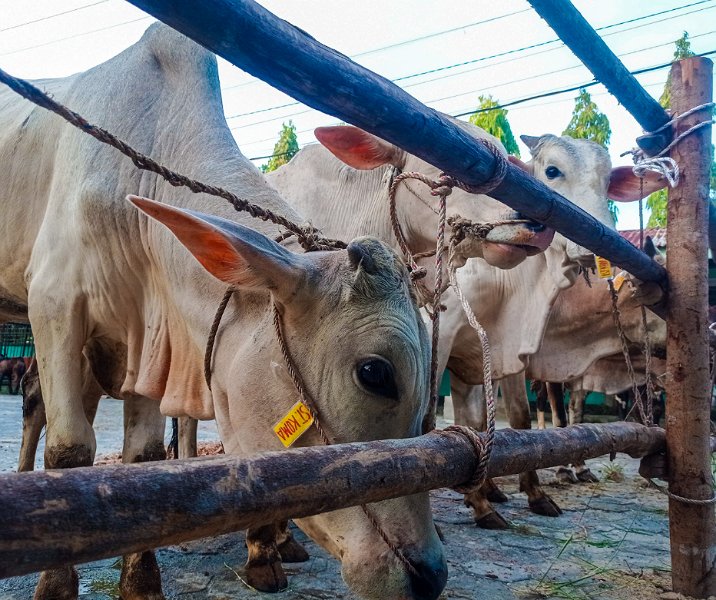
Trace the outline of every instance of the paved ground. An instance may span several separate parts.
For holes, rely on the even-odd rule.
[[[564,510],[564,515],[553,519],[532,515],[514,477],[499,480],[511,500],[499,510],[514,525],[509,531],[491,532],[477,529],[457,493],[442,489],[431,494],[435,518],[445,535],[450,575],[443,599],[478,599],[503,600],[542,598],[640,600],[669,597],[668,527],[665,496],[646,487],[636,473],[638,462],[620,455],[614,464],[598,459],[590,462],[593,471],[601,476],[601,483],[557,486],[549,469],[540,473],[549,493]],[[216,600],[272,598],[248,588],[242,581],[242,566],[247,557],[242,534],[233,534],[158,550],[158,557],[163,573],[167,598],[181,600]],[[290,588],[276,597],[281,600],[326,599],[355,599],[340,578],[339,564],[296,529],[296,537],[304,542],[312,558],[307,563],[287,566]],[[81,600],[104,600],[117,597],[118,565],[114,559],[80,566]],[[14,397],[0,397],[0,471],[13,469],[19,441],[19,400]],[[121,448],[121,435],[116,424],[121,422],[121,402],[103,400],[98,418],[100,453],[112,452]],[[0,580],[0,600],[31,599],[35,576]],[[624,474],[624,482],[609,481],[606,477]],[[202,438],[212,438],[211,429],[203,427]]]

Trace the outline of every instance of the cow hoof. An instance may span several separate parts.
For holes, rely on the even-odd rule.
[[[286,589],[288,586],[288,581],[280,561],[255,563],[249,561],[246,565],[246,571],[247,583],[256,590],[267,593],[276,593]]]
[[[576,477],[580,482],[589,483],[599,483],[599,478],[592,473],[590,469],[586,468],[588,469],[582,470],[584,471],[577,472]]]
[[[123,557],[122,569],[119,584],[119,599],[124,600],[165,600],[161,584],[161,576],[154,551],[146,551],[141,553],[127,555]]]
[[[310,557],[308,553],[301,544],[292,537],[288,537],[284,542],[278,545],[278,549],[283,563],[299,563],[308,561]]]
[[[562,510],[558,506],[547,494],[534,500],[530,500],[529,503],[530,510],[534,513],[543,516],[556,517],[562,514]]]
[[[510,525],[498,512],[492,511],[478,518],[475,518],[475,522],[478,527],[483,529],[494,530],[508,529]]]
[[[79,591],[79,579],[76,570],[72,567],[66,567],[42,572],[37,585],[34,596],[34,600],[77,600]]]
[[[509,499],[507,495],[502,492],[498,487],[494,486],[486,492],[486,497],[488,501],[498,503],[503,503],[508,502]]]
[[[574,473],[570,468],[564,467],[559,467],[555,475],[557,482],[561,484],[569,484],[578,483],[579,481]]]

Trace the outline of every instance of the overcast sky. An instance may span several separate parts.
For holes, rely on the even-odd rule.
[[[418,99],[451,115],[473,110],[480,94],[491,94],[502,103],[589,82],[593,76],[559,41],[522,51],[518,49],[553,40],[557,37],[524,0],[504,0],[500,2],[429,0],[293,0],[262,0],[263,6],[381,75],[393,79]],[[65,76],[101,63],[138,40],[153,19],[123,0],[0,0],[0,67],[15,75],[28,78]],[[673,54],[673,42],[687,29],[696,53],[716,50],[716,0],[575,0],[575,5],[599,32],[631,71],[668,62]],[[283,121],[294,120],[300,145],[314,142],[313,128],[338,121],[302,105],[273,108],[294,102],[289,97],[221,60],[220,69],[226,116],[241,149],[250,158],[270,155]],[[537,99],[511,108],[508,117],[515,134],[561,133],[570,119],[576,91],[544,99]],[[629,163],[618,155],[631,147],[641,130],[628,113],[599,85],[589,90],[602,111],[608,115],[612,129],[610,152],[614,165]],[[668,71],[661,70],[637,77],[651,95],[659,97]],[[636,204],[623,205],[618,225],[620,229],[638,227]],[[512,51],[509,55],[490,59],[485,57]],[[530,154],[522,145],[523,158]]]

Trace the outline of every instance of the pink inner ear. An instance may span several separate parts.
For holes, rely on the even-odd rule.
[[[638,201],[641,197],[646,197],[652,193],[667,186],[668,183],[665,178],[656,173],[651,171],[647,171],[644,176],[643,181],[634,175],[630,166],[623,166],[612,169],[607,197],[616,201],[625,202]]]
[[[367,170],[391,163],[394,157],[394,150],[393,146],[374,136],[358,128],[351,126],[335,126],[333,127],[320,127],[315,130],[315,135],[319,142],[344,163],[356,169]]]
[[[522,170],[527,173],[531,174],[532,171],[529,165],[521,160],[522,159],[512,155],[507,156],[509,162]]]

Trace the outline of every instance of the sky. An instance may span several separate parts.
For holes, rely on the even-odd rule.
[[[396,82],[425,104],[452,115],[474,110],[479,96],[489,94],[502,103],[591,82],[591,74],[531,8],[526,0],[504,0],[497,3],[484,0],[310,0],[261,0],[263,6],[366,67]],[[23,78],[62,77],[98,65],[138,40],[154,19],[123,0],[0,0],[0,68]],[[667,63],[673,55],[674,41],[688,30],[696,54],[716,50],[716,0],[576,0],[574,4],[614,51],[631,71]],[[243,153],[259,165],[271,154],[283,122],[294,122],[300,146],[315,142],[314,127],[339,123],[337,119],[309,108],[220,59],[220,73],[226,118]],[[510,108],[508,118],[515,135],[560,134],[569,122],[577,91],[530,101]],[[612,135],[609,149],[614,166],[630,163],[619,155],[632,147],[642,128],[600,84],[589,89],[594,101],[610,120]],[[650,94],[659,98],[668,72],[664,69],[636,77]],[[633,203],[621,205],[618,229],[638,228],[638,206]],[[523,158],[530,156],[526,147],[519,142]]]

